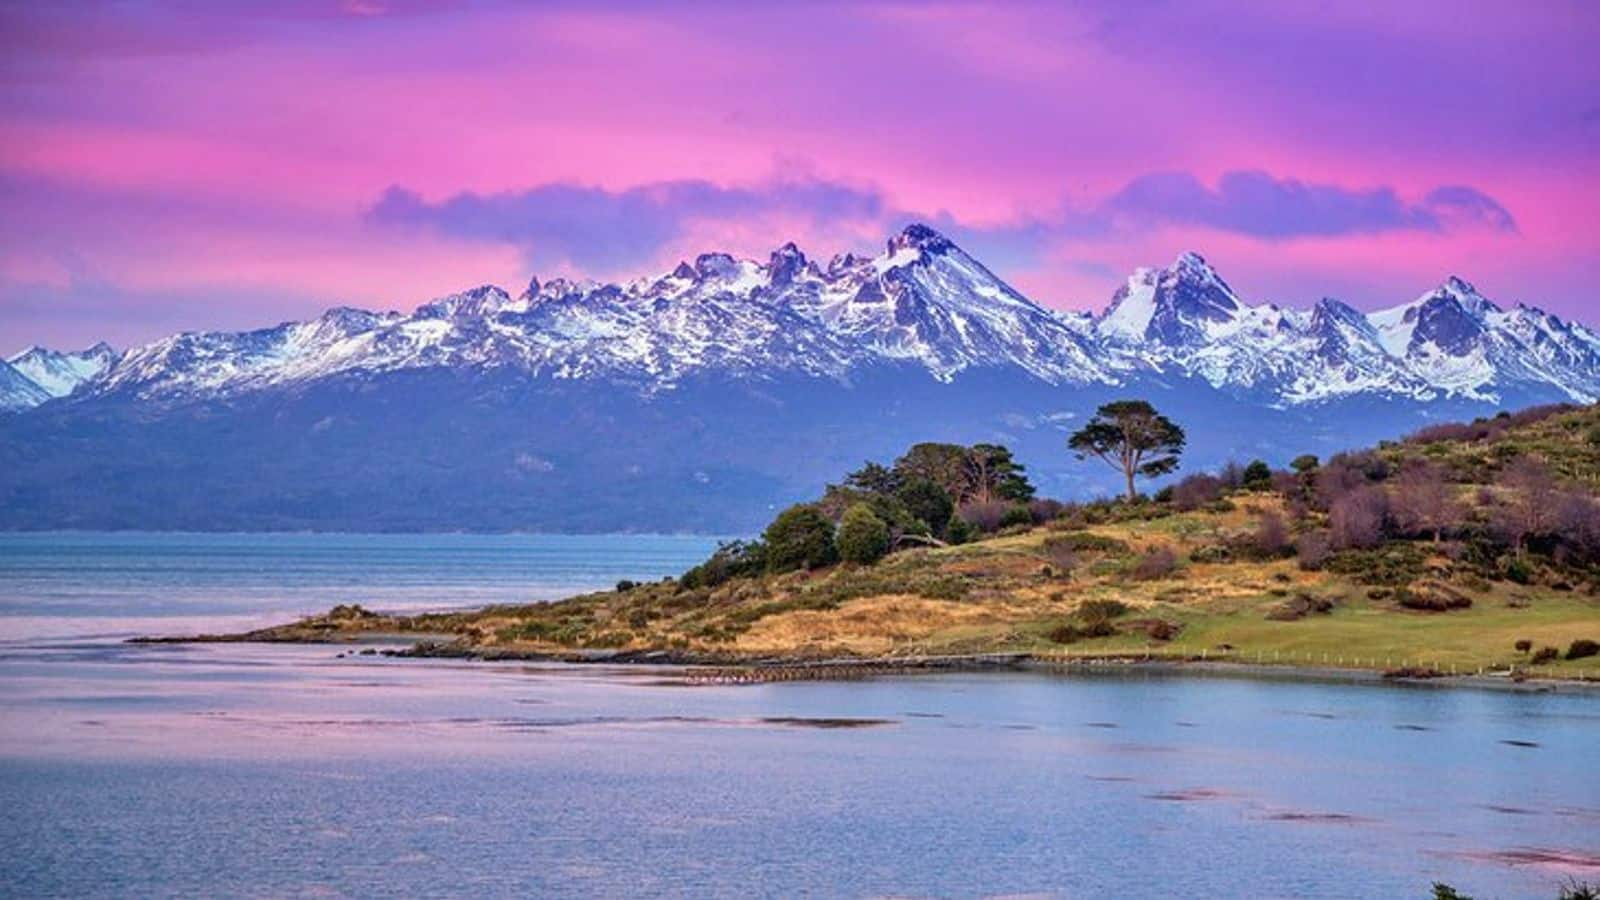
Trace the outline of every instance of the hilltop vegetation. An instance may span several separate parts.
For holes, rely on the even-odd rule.
[[[558,653],[580,649],[663,650],[707,658],[821,658],[994,652],[1117,656],[1159,651],[1266,662],[1342,665],[1419,672],[1538,666],[1541,674],[1600,676],[1600,408],[1560,406],[1428,429],[1376,448],[1320,460],[1303,456],[1281,470],[1258,461],[1190,475],[1150,497],[1080,504],[1038,499],[1022,468],[1003,447],[920,444],[890,464],[867,464],[813,502],[782,511],[759,540],[729,543],[684,575],[563,601],[398,619],[348,609],[255,637],[291,639],[393,629],[453,635],[455,649],[493,654]]]

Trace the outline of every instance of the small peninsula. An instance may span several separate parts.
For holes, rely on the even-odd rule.
[[[1004,446],[920,444],[889,465],[870,463],[812,502],[783,511],[759,540],[730,543],[681,576],[561,600],[397,617],[347,605],[298,622],[244,634],[158,640],[354,642],[397,636],[415,641],[398,655],[659,662],[749,666],[864,665],[1162,660],[1365,671],[1409,678],[1481,673],[1521,679],[1600,680],[1600,407],[1541,407],[1467,423],[1434,426],[1396,441],[1322,460],[1303,456],[1282,470],[1259,461],[1187,476],[1147,498],[1133,490],[1134,477],[1165,474],[1181,454],[1183,435],[1117,416],[1160,416],[1145,403],[1109,404],[1071,443],[1083,455],[1128,465],[1129,497],[1079,504],[1039,499]],[[1155,435],[1141,453],[1116,444],[1124,433]]]

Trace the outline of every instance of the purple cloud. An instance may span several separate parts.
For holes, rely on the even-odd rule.
[[[1235,171],[1224,174],[1214,188],[1185,172],[1153,173],[1133,180],[1102,205],[1101,214],[1155,224],[1194,225],[1269,239],[1401,231],[1441,231],[1460,226],[1479,226],[1501,231],[1517,230],[1510,212],[1488,195],[1467,186],[1443,186],[1430,191],[1420,203],[1406,203],[1392,187],[1354,189],[1276,177],[1261,171]]]
[[[434,204],[401,186],[391,186],[368,212],[368,220],[383,226],[425,226],[448,236],[508,243],[522,248],[535,265],[565,259],[583,267],[607,272],[639,262],[683,234],[692,220],[737,220],[767,214],[799,216],[813,222],[876,221],[886,217],[886,203],[878,191],[812,178],[777,181],[756,187],[723,187],[704,180],[663,181],[618,191],[564,183],[547,184],[526,190],[490,194],[460,193]]]

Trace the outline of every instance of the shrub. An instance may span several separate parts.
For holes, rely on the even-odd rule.
[[[1232,560],[1232,551],[1226,546],[1218,544],[1210,544],[1197,547],[1188,554],[1191,562],[1203,564],[1226,563]]]
[[[800,503],[785,510],[767,527],[762,538],[766,548],[766,563],[769,571],[777,573],[804,568],[812,569],[835,562],[838,557],[832,522],[814,505]]]
[[[1410,536],[1431,536],[1436,543],[1445,529],[1460,519],[1461,515],[1456,499],[1455,489],[1446,479],[1444,469],[1435,463],[1409,464],[1396,480],[1392,504],[1394,518],[1400,529]]]
[[[1016,527],[1031,528],[1034,523],[1034,519],[1028,506],[1023,504],[1011,504],[1005,511],[1000,520],[1000,526],[1002,530]]]
[[[1527,653],[1531,651],[1532,647],[1532,641],[1528,639],[1520,639],[1515,642],[1514,647],[1516,651],[1523,653]]]
[[[1176,568],[1176,556],[1170,547],[1162,546],[1149,551],[1141,557],[1135,565],[1132,574],[1135,579],[1142,580],[1153,580],[1163,578],[1173,573]]]
[[[1067,509],[1067,505],[1053,499],[1036,499],[1028,502],[1027,509],[1033,524],[1042,525],[1059,518]]]
[[[1082,620],[1089,623],[1100,622],[1108,622],[1113,619],[1120,617],[1128,612],[1128,607],[1120,601],[1107,599],[1095,599],[1081,602],[1076,614]]]
[[[720,544],[709,559],[684,573],[678,581],[678,589],[690,591],[717,586],[734,577],[754,575],[766,570],[766,547],[759,541],[731,541]]]
[[[1182,629],[1180,624],[1158,619],[1153,619],[1144,624],[1146,634],[1153,640],[1167,642],[1175,639]]]
[[[1001,528],[1007,514],[1012,508],[1012,504],[1002,501],[990,501],[988,502],[975,502],[962,504],[957,510],[957,514],[970,525],[983,533],[992,533]]]
[[[1069,622],[1057,625],[1050,629],[1046,634],[1047,639],[1055,643],[1062,644],[1072,643],[1084,636],[1080,629],[1075,625]]]
[[[1302,592],[1272,607],[1265,615],[1266,619],[1276,621],[1296,621],[1314,613],[1321,614],[1331,613],[1335,605],[1333,599],[1317,597]]]
[[[1178,511],[1192,511],[1221,499],[1224,489],[1222,480],[1212,475],[1200,473],[1188,476],[1171,486],[1170,503]]]
[[[1425,575],[1426,554],[1411,544],[1401,543],[1374,550],[1353,550],[1336,553],[1328,561],[1326,567],[1331,571],[1348,576],[1359,583],[1369,585],[1406,585]]]
[[[1517,584],[1526,585],[1532,580],[1533,572],[1532,566],[1525,560],[1517,557],[1506,558],[1502,567],[1502,574],[1506,580]]]
[[[1557,512],[1558,528],[1563,544],[1572,554],[1572,561],[1589,564],[1600,562],[1600,502],[1581,493],[1572,492],[1564,495],[1559,503]]]
[[[1130,552],[1129,544],[1119,539],[1106,537],[1085,531],[1072,531],[1058,534],[1052,541],[1062,544],[1079,553],[1099,553],[1111,555],[1120,555]]]
[[[1332,544],[1330,536],[1325,530],[1303,533],[1296,541],[1295,546],[1299,566],[1302,570],[1315,571],[1322,569],[1328,562],[1332,554]]]
[[[618,593],[625,593],[631,591],[639,586],[637,582],[627,579],[623,579],[616,582],[615,591]]]
[[[945,539],[949,544],[958,545],[970,542],[977,536],[977,530],[958,514],[953,513],[950,518],[945,528]]]
[[[1521,553],[1529,539],[1549,534],[1559,525],[1558,516],[1562,495],[1548,469],[1539,460],[1520,455],[1501,474],[1497,481],[1505,495],[1493,508],[1492,526],[1495,533]]]
[[[1470,896],[1461,893],[1448,884],[1440,882],[1434,882],[1432,885],[1432,900],[1474,900]]]
[[[1600,655],[1600,642],[1588,639],[1578,639],[1571,643],[1565,655],[1566,660],[1575,660]]]
[[[846,561],[861,564],[871,564],[882,558],[889,551],[890,537],[888,526],[865,503],[859,503],[846,510],[841,520],[836,539],[839,556]]]
[[[1560,657],[1560,651],[1555,647],[1547,646],[1541,648],[1532,655],[1531,662],[1536,665],[1554,661]]]
[[[1444,612],[1449,610],[1470,608],[1472,603],[1470,598],[1446,585],[1435,582],[1426,582],[1421,584],[1399,588],[1395,594],[1396,603],[1406,609],[1429,612]]]
[[[1384,539],[1388,508],[1387,494],[1380,488],[1371,486],[1357,487],[1337,498],[1330,507],[1329,528],[1333,547],[1340,550],[1376,547]]]
[[[1056,537],[1046,538],[1043,547],[1043,554],[1054,569],[1064,574],[1070,573],[1077,565],[1077,554],[1071,541]]]
[[[1274,512],[1268,511],[1262,515],[1252,540],[1253,549],[1255,553],[1264,558],[1275,558],[1283,556],[1292,548],[1286,526],[1281,516]]]

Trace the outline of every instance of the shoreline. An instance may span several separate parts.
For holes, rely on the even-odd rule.
[[[1312,681],[1494,690],[1522,693],[1571,693],[1600,695],[1600,680],[1507,674],[1399,673],[1367,668],[1246,662],[1187,655],[1113,652],[1060,657],[1021,652],[819,658],[775,655],[710,654],[676,650],[649,650],[496,648],[462,644],[446,634],[366,632],[333,639],[251,633],[184,636],[144,636],[127,639],[124,643],[142,645],[239,643],[312,645],[347,648],[337,657],[368,656],[401,659],[447,659],[477,662],[533,662],[682,669],[689,683],[752,684],[815,680],[857,680],[888,676],[1007,671],[1088,675],[1138,673],[1271,680]]]

